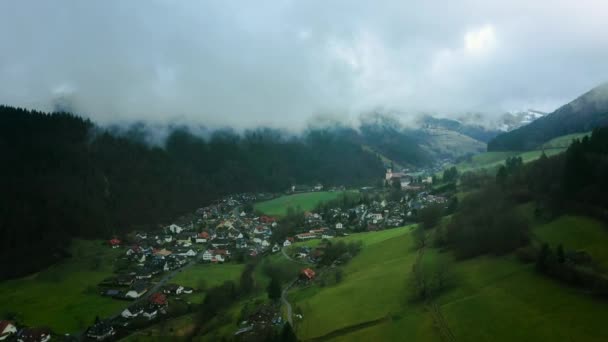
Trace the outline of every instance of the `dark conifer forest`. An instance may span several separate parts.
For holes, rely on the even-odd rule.
[[[66,251],[72,237],[105,238],[134,229],[150,229],[229,193],[261,191],[278,192],[286,190],[290,185],[322,182],[326,185],[348,185],[367,184],[383,174],[383,166],[378,157],[363,150],[361,146],[344,136],[321,130],[309,131],[299,137],[286,137],[276,131],[263,129],[237,134],[220,130],[206,140],[182,130],[173,130],[163,147],[150,146],[128,135],[117,136],[87,120],[68,113],[44,113],[0,106],[0,153],[3,161],[0,170],[0,258],[16,261],[3,267],[0,279],[31,273],[67,256]]]

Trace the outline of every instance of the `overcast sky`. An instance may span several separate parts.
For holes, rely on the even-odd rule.
[[[359,114],[378,109],[405,113],[432,112],[448,117],[469,111],[493,113],[529,108],[549,111],[608,79],[608,1],[515,0],[505,1],[369,1],[283,1],[180,0],[176,1],[97,1],[67,0],[39,1],[0,1],[0,103],[49,110],[60,99],[71,104],[74,110],[102,123],[142,120],[156,123],[189,122],[215,127],[228,125],[239,128],[260,125],[279,127],[301,127],[313,118],[327,117],[352,122]]]

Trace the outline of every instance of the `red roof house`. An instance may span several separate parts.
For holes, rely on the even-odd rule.
[[[260,217],[260,222],[265,223],[272,223],[276,221],[276,219],[275,218],[263,215],[263,216]]]
[[[162,293],[158,292],[152,294],[149,299],[150,303],[161,306],[164,306],[168,304],[166,295]]]
[[[116,238],[112,238],[114,239],[109,240],[109,245],[113,247],[119,247],[121,243],[122,242],[118,239]]]
[[[301,278],[305,279],[306,280],[310,280],[314,279],[315,276],[315,272],[310,268],[306,268],[302,270],[300,274]]]

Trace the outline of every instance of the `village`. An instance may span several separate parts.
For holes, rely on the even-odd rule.
[[[321,263],[328,245],[321,243],[316,247],[300,246],[296,243],[316,239],[326,241],[356,232],[375,231],[399,227],[415,221],[415,213],[426,206],[446,203],[446,198],[433,195],[426,191],[431,179],[416,180],[406,174],[388,169],[384,179],[387,187],[398,185],[403,192],[399,198],[394,199],[383,195],[387,189],[362,188],[355,192],[366,196],[349,207],[340,206],[320,207],[316,210],[303,212],[300,226],[285,228],[279,218],[258,213],[252,208],[255,202],[275,197],[271,194],[237,194],[227,196],[211,205],[200,208],[188,215],[182,216],[169,225],[148,231],[135,231],[125,236],[115,236],[107,239],[107,248],[118,249],[122,252],[115,262],[115,274],[99,283],[99,295],[125,301],[125,309],[112,317],[100,318],[82,333],[73,334],[72,338],[99,341],[115,339],[124,328],[142,327],[162,320],[172,314],[172,306],[188,302],[188,296],[202,290],[172,282],[174,276],[195,264],[206,263],[210,264],[241,263],[250,258],[260,258],[266,255],[281,252],[290,260],[300,260],[304,265],[300,272],[300,281],[306,283],[314,280],[316,274],[313,268]],[[10,336],[18,336],[17,341],[49,341],[52,335],[49,329],[24,327],[19,331],[10,321],[0,321],[0,341]],[[249,320],[251,324],[236,330],[235,335],[243,335],[254,331],[253,322],[258,322],[256,329],[265,329],[269,325],[276,325],[282,322],[280,312],[261,305]],[[311,187],[292,187],[288,193],[323,190],[322,184]],[[335,265],[348,260],[332,259],[331,263]],[[286,231],[295,233],[284,237]],[[255,315],[265,318],[256,320]]]

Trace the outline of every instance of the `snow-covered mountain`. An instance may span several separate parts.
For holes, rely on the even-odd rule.
[[[496,128],[501,131],[506,132],[513,130],[528,124],[538,119],[547,115],[547,113],[531,109],[513,112],[508,112],[499,117]]]

